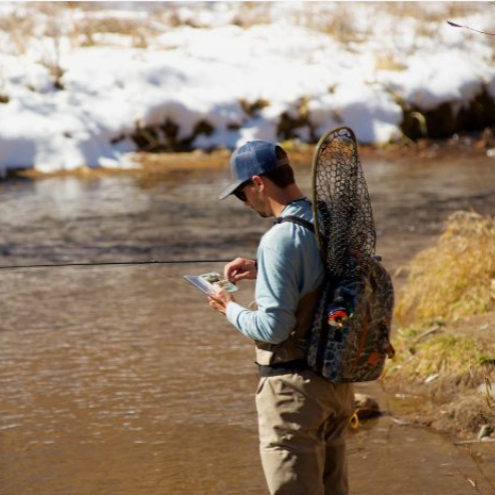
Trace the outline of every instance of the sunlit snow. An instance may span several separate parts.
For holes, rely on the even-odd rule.
[[[495,100],[495,71],[493,38],[450,27],[442,17],[442,7],[432,2],[422,8],[438,9],[435,21],[429,21],[425,12],[399,17],[366,3],[337,6],[333,3],[297,2],[253,3],[250,9],[234,2],[150,4],[138,7],[130,2],[107,3],[86,11],[77,8],[40,11],[27,4],[2,3],[0,20],[35,21],[28,37],[22,38],[19,26],[0,30],[0,96],[6,101],[0,105],[0,169],[34,167],[41,171],[68,170],[83,166],[130,166],[129,153],[138,148],[131,137],[136,129],[171,122],[178,127],[177,140],[193,136],[189,148],[233,147],[252,138],[281,140],[280,123],[283,117],[299,122],[292,133],[302,141],[312,140],[336,125],[350,125],[362,143],[384,143],[400,139],[403,102],[427,111],[447,102],[456,111],[485,89]],[[153,32],[145,35],[95,32],[89,44],[81,42],[83,35],[76,29],[81,23],[110,18],[136,21]],[[485,29],[494,28],[495,11],[492,6],[491,16],[476,12],[461,20]],[[324,23],[339,14],[355,31],[330,32]],[[54,87],[56,66],[63,70],[60,89]],[[211,132],[194,132],[202,121],[208,123]]]

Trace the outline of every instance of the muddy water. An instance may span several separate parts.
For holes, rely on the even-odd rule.
[[[183,274],[221,269],[222,264],[48,269],[0,272],[0,495],[110,495],[260,494],[266,491],[258,459],[253,394],[256,384],[251,344],[208,307],[201,295],[181,281]],[[163,259],[211,259],[254,256],[259,236],[270,226],[234,200],[219,204],[214,197],[224,181],[220,174],[205,173],[176,176],[149,189],[140,189],[129,178],[108,178],[86,183],[72,178],[2,184],[0,188],[0,265],[78,261],[113,261]],[[368,163],[366,169],[380,240],[378,249],[393,270],[406,263],[417,250],[431,243],[451,210],[471,208],[486,213],[495,213],[495,161],[479,159],[446,163]],[[444,494],[495,493],[494,444],[455,448],[449,438],[398,424],[388,415],[351,432],[349,455],[353,493]],[[393,412],[401,409],[400,399],[384,396],[376,385],[358,387],[379,396],[382,408]],[[238,296],[241,302],[249,302],[254,286],[247,284]],[[308,191],[307,170],[300,169],[297,176]],[[422,406],[409,399],[405,407]]]

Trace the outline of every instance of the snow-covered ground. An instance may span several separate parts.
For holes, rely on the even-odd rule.
[[[351,125],[362,143],[383,143],[399,139],[405,105],[425,112],[448,102],[456,112],[484,90],[495,101],[495,37],[449,26],[447,19],[482,30],[495,32],[495,6],[491,3],[426,2],[422,3],[247,2],[112,2],[68,6],[64,3],[2,2],[0,10],[0,173],[10,168],[33,167],[41,171],[69,170],[82,166],[128,167],[139,137],[189,148],[233,147],[249,139],[284,140],[289,134],[304,141],[313,140],[335,125]]]

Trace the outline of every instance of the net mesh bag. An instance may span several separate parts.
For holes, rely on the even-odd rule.
[[[344,126],[326,134],[319,141],[313,162],[313,189],[315,223],[319,246],[324,258],[328,275],[335,280],[357,281],[367,274],[375,253],[376,237],[370,198],[359,158],[355,136],[352,130]]]

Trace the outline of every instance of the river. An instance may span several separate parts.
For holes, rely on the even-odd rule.
[[[222,262],[190,265],[157,265],[0,271],[1,320],[0,331],[0,495],[245,495],[267,493],[258,457],[255,413],[253,396],[257,381],[252,344],[208,307],[202,295],[182,281],[183,275],[222,269]],[[0,265],[141,260],[230,259],[237,256],[254,257],[258,239],[270,225],[233,198],[220,203],[216,198],[226,179],[217,170],[178,174],[143,189],[130,177],[105,177],[91,181],[68,177],[36,181],[16,180],[0,184]],[[418,406],[384,394],[377,383],[356,387],[378,397],[382,408],[390,413],[351,432],[348,445],[352,494],[455,495],[495,493],[494,443],[471,448],[454,446],[451,439],[427,430],[400,425],[391,417],[403,407]],[[378,233],[378,250],[400,286],[405,278],[401,270],[418,250],[434,242],[450,212],[466,208],[490,214],[495,213],[495,161],[486,157],[432,162],[371,160],[365,167]],[[309,192],[309,169],[296,169],[302,188]],[[238,297],[243,304],[251,300],[253,285],[246,282]]]

